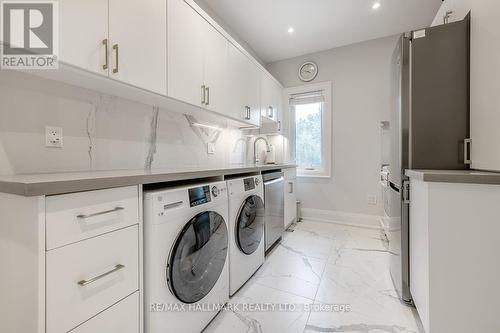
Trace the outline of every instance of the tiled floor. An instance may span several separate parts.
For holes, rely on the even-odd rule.
[[[259,270],[229,302],[233,308],[221,311],[204,332],[226,333],[328,332],[399,333],[420,332],[413,310],[400,302],[393,287],[389,272],[389,251],[379,231],[326,223],[310,222],[299,222],[292,232],[286,232],[282,243],[276,247]]]

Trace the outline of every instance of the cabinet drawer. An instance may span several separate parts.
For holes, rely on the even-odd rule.
[[[139,292],[136,292],[125,299],[114,305],[110,308],[99,314],[75,329],[70,332],[72,333],[94,333],[98,332],[115,333],[138,333],[140,330],[139,325]]]
[[[138,225],[127,228],[53,250],[46,253],[46,317],[47,333],[53,333],[66,332],[92,317],[127,296],[138,290]]]
[[[285,180],[289,180],[296,179],[297,175],[297,173],[296,168],[289,168],[282,171],[284,172],[284,176]]]
[[[69,194],[50,196],[46,198],[46,246],[48,250],[69,244],[138,223],[139,219],[139,208],[138,189],[135,185],[130,187],[118,188]]]

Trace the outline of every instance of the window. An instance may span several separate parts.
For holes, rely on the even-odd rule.
[[[331,173],[331,83],[324,83],[320,84],[309,85],[288,89],[289,103],[291,119],[291,147],[292,157],[295,161],[298,167],[298,176],[309,177],[330,177]]]

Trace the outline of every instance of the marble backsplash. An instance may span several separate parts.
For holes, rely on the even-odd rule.
[[[6,71],[0,71],[0,174],[36,173],[126,169],[161,168],[202,167],[209,168],[245,164],[249,158],[247,147],[252,139],[239,129],[224,129],[216,139],[214,155],[207,154],[206,139],[215,141],[215,137],[210,138],[209,131],[191,127],[185,116],[178,113],[141,104],[21,73]],[[45,126],[59,126],[63,128],[63,148],[45,148]]]

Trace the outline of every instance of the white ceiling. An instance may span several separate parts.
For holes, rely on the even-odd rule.
[[[262,60],[267,63],[359,42],[392,35],[428,26],[432,21],[443,0],[379,0],[381,6],[376,10],[371,9],[376,0],[199,0],[204,2],[219,18],[241,38],[246,41]],[[290,26],[294,28],[293,35],[286,32]]]

